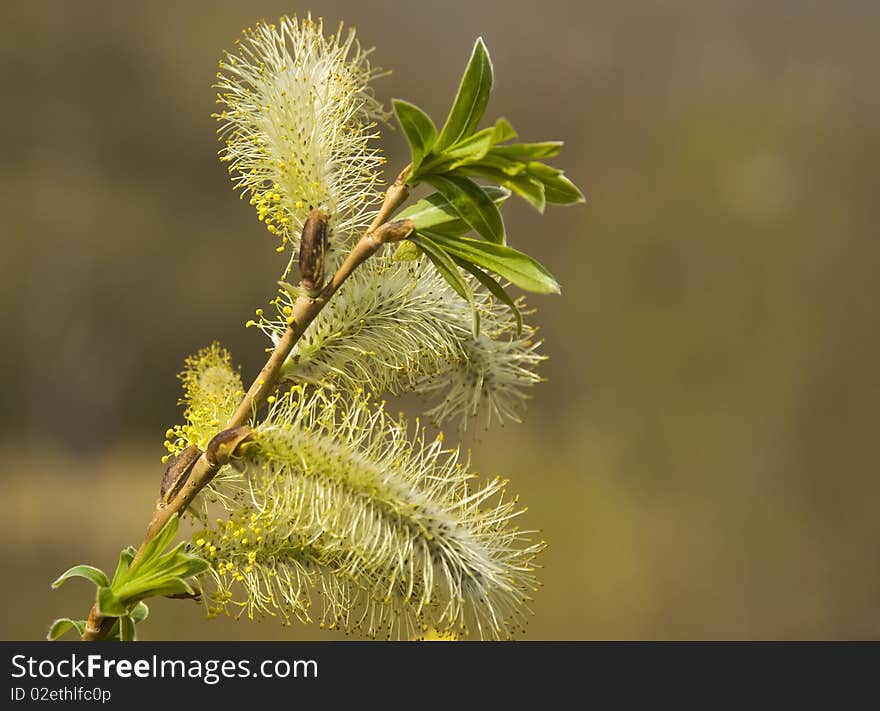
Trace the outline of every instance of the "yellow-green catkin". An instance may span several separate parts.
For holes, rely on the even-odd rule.
[[[523,511],[506,492],[506,481],[497,478],[478,484],[456,451],[444,448],[442,438],[428,439],[421,430],[410,436],[407,427],[364,398],[349,399],[297,388],[279,397],[257,431],[257,444],[244,461],[238,490],[246,490],[211,527],[196,533],[196,541],[212,560],[213,580],[204,586],[212,614],[278,615],[284,620],[316,620],[325,625],[371,636],[410,639],[432,629],[487,639],[508,639],[521,633],[529,613],[528,604],[536,587],[535,558],[544,545],[513,524]]]
[[[227,419],[243,396],[244,391],[240,373],[233,367],[230,353],[216,342],[186,359],[184,369],[178,376],[182,382],[184,393],[180,403],[185,406],[184,415],[185,423],[174,426],[167,431],[164,444],[170,456],[178,455],[188,444],[194,444],[204,449],[210,439],[225,427]]]
[[[377,256],[362,265],[313,321],[282,368],[282,378],[297,382],[327,382],[347,392],[362,388],[379,396],[417,391],[433,403],[425,414],[439,426],[451,421],[466,430],[469,421],[479,416],[481,423],[520,421],[532,387],[543,380],[536,371],[545,358],[539,352],[535,329],[526,322],[520,333],[508,308],[474,284],[474,307],[480,314],[481,332],[474,336],[472,306],[458,296],[432,265],[423,259],[405,262],[394,261],[388,256]],[[276,300],[274,316],[259,310],[255,324],[277,345],[285,332],[294,297],[283,289]]]
[[[369,61],[369,52],[361,48],[352,29],[345,33],[341,29],[325,36],[322,21],[307,18],[283,17],[276,23],[261,22],[245,31],[233,50],[222,58],[216,86],[222,111],[215,115],[220,123],[218,133],[224,145],[220,159],[226,162],[235,188],[248,198],[268,232],[279,239],[278,252],[293,246],[285,275],[292,266],[303,225],[312,208],[317,208],[329,216],[329,229],[334,243],[343,243],[368,225],[381,201],[380,170],[385,160],[372,144],[378,136],[377,123],[388,116],[373,95],[368,83],[378,74]]]

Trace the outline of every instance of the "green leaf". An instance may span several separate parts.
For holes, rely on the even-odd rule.
[[[52,583],[52,589],[56,589],[69,579],[75,577],[85,578],[89,580],[99,587],[104,586],[109,586],[110,582],[105,573],[99,569],[95,567],[87,565],[77,565],[67,570]]]
[[[183,595],[193,595],[195,591],[182,577],[167,575],[161,577],[137,579],[121,587],[118,592],[119,597],[129,604],[133,601],[149,597],[169,597]]]
[[[133,602],[152,596],[190,595],[194,594],[194,590],[186,580],[200,574],[209,568],[209,562],[185,551],[186,543],[181,542],[173,549],[164,555],[156,556],[133,567],[126,576],[114,582],[114,592],[124,604],[129,605]]]
[[[493,146],[516,137],[516,132],[508,121],[503,118],[499,118],[494,126],[477,132],[468,138],[458,142],[443,151],[443,155],[450,158],[461,159],[477,160],[486,155]]]
[[[114,620],[113,624],[110,629],[105,638],[106,641],[120,641],[120,629],[119,620],[118,618]]]
[[[497,144],[512,139],[517,135],[514,129],[503,117],[496,121],[495,126],[484,129],[438,153],[432,154],[422,167],[421,174],[440,173],[446,173],[462,165],[481,160]]]
[[[104,614],[118,617],[129,612],[132,607],[146,597],[189,594],[195,594],[187,579],[204,572],[209,566],[208,562],[187,552],[186,543],[181,542],[168,552],[162,552],[170,544],[178,529],[178,518],[177,513],[170,518],[152,541],[146,546],[140,558],[130,567],[126,568],[126,562],[129,558],[130,550],[123,551],[120,557],[119,576],[114,578],[112,588],[99,590],[98,607],[108,606],[111,611]]]
[[[470,60],[462,78],[454,102],[447,119],[435,144],[435,152],[440,152],[474,133],[485,111],[493,81],[493,71],[491,61],[482,38],[478,38],[474,46]]]
[[[464,173],[477,174],[510,190],[522,197],[534,207],[538,212],[543,213],[546,206],[545,190],[544,185],[541,181],[524,172],[517,174],[505,173],[495,168],[483,164],[467,165],[459,170]],[[521,164],[524,170],[526,164]]]
[[[179,523],[178,518],[178,514],[174,513],[168,520],[160,531],[144,548],[140,558],[128,572],[130,575],[136,570],[144,567],[160,556],[162,552],[174,538],[177,532]]]
[[[122,576],[126,574],[136,554],[136,550],[133,546],[129,546],[121,551],[117,567],[113,577],[113,582],[120,580]]]
[[[563,143],[562,141],[546,141],[548,142],[526,143],[513,144],[506,146],[499,146],[494,148],[493,152],[504,157],[514,159],[531,159],[548,158],[556,156],[560,153]]]
[[[519,308],[499,283],[487,273],[475,265],[458,257],[453,256],[452,259],[458,266],[472,274],[489,292],[503,303],[508,306],[512,313],[516,322],[518,337],[522,332],[523,321]]]
[[[436,128],[429,116],[416,106],[403,100],[393,99],[392,103],[395,114],[405,134],[412,153],[413,174],[416,173],[424,157],[431,151],[437,136]]]
[[[453,260],[440,248],[423,235],[418,233],[409,238],[414,243],[428,256],[440,272],[458,294],[464,299],[473,304],[472,291],[467,283],[460,275]]]
[[[408,219],[412,221],[417,230],[429,227],[435,227],[459,219],[456,211],[441,193],[434,193],[418,201],[399,213],[395,219]]]
[[[194,590],[183,576],[173,574],[157,573],[156,575],[134,578],[113,591],[126,606],[134,602],[150,597],[185,595],[194,595]]]
[[[98,589],[97,602],[97,607],[100,614],[106,617],[119,617],[128,613],[128,609],[110,587],[101,587]]]
[[[586,201],[584,195],[569,179],[564,176],[562,171],[551,167],[539,162],[530,162],[527,166],[527,173],[544,183],[546,202],[558,204],[572,204]]]
[[[136,640],[136,635],[135,624],[131,617],[126,615],[119,618],[119,625],[120,641],[125,642],[131,642]]]
[[[395,251],[392,257],[392,261],[399,262],[416,260],[422,255],[422,251],[415,243],[408,239],[400,242]]]
[[[427,255],[439,272],[459,295],[471,305],[473,316],[473,330],[475,338],[479,331],[479,315],[476,308],[471,287],[461,275],[454,261],[436,243],[422,235],[418,233],[409,238]]]
[[[564,176],[562,171],[537,161],[523,161],[503,155],[499,152],[503,147],[494,147],[488,154],[478,161],[466,164],[456,169],[455,174],[478,175],[509,189],[523,197],[542,213],[546,202],[561,204],[570,204],[584,201],[584,196],[572,182]]]
[[[503,244],[505,240],[504,227],[499,209],[488,193],[481,187],[468,178],[456,175],[429,175],[423,179],[433,186],[446,200],[460,217],[474,230],[491,242]]]
[[[146,618],[149,611],[142,599],[152,596],[194,595],[195,591],[188,581],[208,569],[208,562],[188,552],[186,542],[181,542],[168,551],[163,553],[175,536],[178,528],[178,517],[175,513],[167,522],[151,542],[144,547],[141,557],[135,563],[136,550],[130,546],[121,552],[112,584],[104,573],[90,566],[78,566],[67,571],[56,583],[56,587],[68,577],[78,576],[90,578],[98,587],[95,605],[103,616],[117,618],[111,633],[124,640],[134,639],[134,625]],[[50,631],[61,635],[68,627],[62,619]]]
[[[134,623],[138,624],[144,621],[149,616],[149,607],[141,600],[134,608],[129,615]]]
[[[50,627],[46,639],[50,641],[54,641],[64,635],[69,629],[75,629],[80,638],[85,630],[86,620],[73,620],[69,618],[59,618],[54,621]]]
[[[539,263],[527,255],[509,247],[463,237],[455,238],[441,234],[427,233],[430,240],[449,254],[489,270],[525,290],[537,293],[560,293],[559,285],[553,276]]]
[[[439,193],[433,193],[427,197],[418,201],[397,215],[397,219],[410,219],[417,229],[428,229],[443,231],[444,233],[461,234],[471,229],[467,223],[460,219],[459,214],[443,195]],[[494,187],[484,187],[484,191],[496,205],[501,205],[510,197],[510,191],[502,188]]]
[[[493,169],[507,176],[517,176],[525,173],[527,169],[527,163],[517,159],[513,159],[495,154],[494,149],[479,161],[468,167],[485,167]]]
[[[210,568],[210,563],[206,560],[188,552],[182,552],[177,555],[186,557],[183,566],[183,570],[178,574],[182,577],[196,577]]]

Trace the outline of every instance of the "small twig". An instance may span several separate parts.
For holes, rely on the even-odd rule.
[[[282,367],[296,344],[310,324],[354,270],[375,253],[382,244],[399,241],[409,236],[415,229],[409,220],[387,222],[390,217],[408,197],[407,178],[411,169],[409,164],[387,190],[384,201],[371,225],[352,249],[333,277],[316,297],[300,296],[295,301],[286,331],[227,423],[225,432],[244,426],[274,390]],[[143,540],[134,559],[139,559],[145,547],[158,533],[175,513],[183,513],[201,489],[208,484],[234,452],[228,448],[221,456],[210,457],[204,451],[189,470],[188,478],[169,501],[159,499]],[[93,604],[81,640],[95,641],[106,638],[116,618],[102,616]]]

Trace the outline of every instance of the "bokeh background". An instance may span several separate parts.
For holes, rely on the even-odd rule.
[[[874,2],[613,3],[500,0],[419,3],[382,1],[312,4],[331,26],[344,19],[393,73],[375,85],[380,98],[407,97],[442,119],[476,34],[484,35],[498,74],[489,114],[509,117],[524,139],[562,138],[568,144],[558,164],[589,194],[586,206],[550,209],[542,219],[523,204],[511,204],[506,216],[511,243],[539,256],[563,283],[563,297],[534,298],[549,360],[525,423],[487,432],[475,444],[474,463],[483,474],[504,473],[530,508],[527,519],[550,542],[529,639],[658,638],[877,638],[880,634],[880,583],[878,326],[880,110],[880,14]],[[112,567],[120,547],[139,541],[160,481],[163,432],[178,417],[176,374],[185,355],[217,338],[231,349],[249,375],[257,370],[265,343],[242,323],[271,295],[279,260],[251,208],[237,199],[216,156],[213,82],[220,53],[253,21],[310,9],[292,2],[107,2],[3,3],[0,13],[0,391],[2,638],[41,638],[52,617],[85,613],[90,593],[84,582],[51,592],[49,582],[73,562]],[[316,628],[203,620],[203,607],[159,600],[141,634],[145,639],[328,638]],[[390,166],[403,165],[405,144],[399,130],[385,132]]]

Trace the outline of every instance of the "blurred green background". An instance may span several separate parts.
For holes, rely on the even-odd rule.
[[[878,207],[880,16],[877,3],[613,3],[498,0],[414,3],[325,1],[310,8],[332,27],[344,19],[393,73],[375,84],[379,98],[405,97],[442,119],[476,34],[485,36],[498,76],[489,114],[509,117],[525,140],[561,138],[568,144],[558,164],[589,194],[587,206],[549,209],[543,219],[518,203],[505,212],[511,243],[539,256],[563,283],[563,297],[534,298],[549,359],[525,423],[487,432],[475,443],[474,460],[480,473],[508,475],[549,545],[529,639],[880,637],[880,540],[878,456]],[[84,582],[51,593],[49,581],[76,561],[111,567],[121,546],[139,541],[158,488],[164,429],[178,418],[176,374],[185,355],[218,338],[253,375],[265,343],[243,324],[271,294],[279,263],[272,241],[232,190],[216,154],[213,89],[217,58],[247,24],[309,9],[289,2],[4,2],[0,14],[3,149],[0,155],[0,451],[2,455],[2,638],[40,638],[53,616],[85,614],[91,593]],[[203,620],[203,607],[159,600],[141,634],[145,639],[327,638],[318,628]],[[390,167],[406,161],[400,131],[385,131]]]

